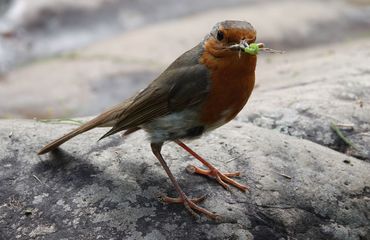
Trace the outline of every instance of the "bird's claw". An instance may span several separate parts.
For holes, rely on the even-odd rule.
[[[186,169],[189,173],[195,173],[215,178],[217,182],[227,190],[230,190],[229,185],[232,185],[237,188],[244,192],[245,191],[249,188],[245,185],[241,184],[234,180],[229,177],[231,177],[240,176],[240,172],[225,173],[221,173],[220,171],[215,168],[211,169],[205,169],[199,168],[193,165],[188,165]]]
[[[163,202],[169,204],[175,203],[176,204],[183,204],[188,211],[195,217],[199,217],[199,216],[197,212],[202,213],[208,217],[209,219],[216,220],[220,219],[220,216],[209,211],[208,210],[197,205],[197,203],[202,202],[207,196],[208,195],[204,195],[200,197],[196,198],[188,198],[188,197],[184,195],[176,198],[165,196],[167,195],[161,194],[158,198]]]
[[[159,196],[160,201],[164,202],[165,203],[171,204],[172,203],[184,203],[184,199],[180,197],[175,198],[166,196],[167,195],[161,194]],[[203,195],[203,196],[195,198],[188,199],[186,196],[186,198],[190,201],[194,202],[195,203],[199,203],[205,200],[207,196],[208,195]]]

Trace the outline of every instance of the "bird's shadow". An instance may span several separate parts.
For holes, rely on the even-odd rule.
[[[52,183],[56,188],[59,184],[66,186],[74,185],[77,187],[82,187],[83,185],[90,184],[93,180],[93,176],[98,174],[102,171],[98,167],[90,163],[88,159],[84,159],[60,149],[56,149],[49,153],[46,159],[41,161],[35,165],[33,170],[37,176],[41,176],[47,180],[49,187]]]
[[[44,160],[36,164],[33,170],[35,174],[47,180],[48,187],[55,190],[72,189],[71,195],[63,195],[63,193],[53,196],[56,198],[69,198],[73,199],[74,195],[82,189],[92,184],[96,183],[101,187],[107,187],[112,192],[126,191],[131,188],[130,183],[123,180],[116,180],[120,178],[119,177],[106,172],[99,166],[95,165],[89,161],[89,156],[96,151],[92,149],[85,154],[75,153],[70,153],[62,149],[56,149],[48,154]],[[156,161],[153,156],[153,164],[147,163],[140,163],[133,161],[121,161],[120,166],[121,174],[134,175],[135,181],[142,190],[145,195],[145,190],[155,186],[161,191],[156,194],[164,193],[170,196],[177,196],[176,192],[165,174],[155,170],[151,170],[152,167],[156,168],[161,166],[155,166]],[[170,215],[174,214],[183,216],[182,221],[186,221],[190,225],[195,224],[194,219],[188,216],[186,209],[180,205],[174,204],[169,205],[161,203],[158,199],[158,195],[154,194],[152,196],[137,196],[133,206],[137,207],[147,208],[148,204],[155,208],[156,215],[155,220],[161,219],[164,223],[171,219]],[[131,201],[130,196],[119,194],[121,202]],[[119,141],[116,139],[111,142],[103,145],[111,147],[119,145]],[[194,194],[193,190],[187,189],[187,193],[194,196],[203,195],[197,189]],[[186,176],[184,179],[179,181],[181,185],[186,186],[190,176]],[[151,177],[141,177],[145,174]],[[216,223],[212,221],[206,221],[209,223]],[[94,193],[97,197],[100,193]],[[117,187],[117,181],[120,183]]]
[[[120,145],[123,142],[117,138],[113,138],[112,140],[102,144],[93,147],[87,152],[82,155],[76,152],[70,153],[60,148],[55,149],[48,153],[47,157],[35,165],[34,170],[36,173],[41,174],[48,172],[55,174],[62,173],[66,173],[69,175],[75,175],[76,180],[84,180],[89,176],[93,176],[103,171],[89,161],[88,157],[92,153]]]

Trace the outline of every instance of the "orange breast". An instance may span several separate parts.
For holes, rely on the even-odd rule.
[[[223,58],[215,58],[206,51],[204,51],[201,62],[206,65],[211,71],[211,81],[210,92],[202,108],[201,121],[210,127],[213,125],[217,127],[233,119],[242,109],[246,103],[253,89],[255,80],[255,69],[257,56],[242,54],[240,57],[236,54],[231,55]]]

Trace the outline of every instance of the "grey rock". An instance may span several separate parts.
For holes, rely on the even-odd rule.
[[[188,196],[199,196],[207,192],[208,197],[201,205],[216,212],[224,218],[219,222],[213,222],[202,217],[197,220],[192,218],[182,206],[162,204],[156,197],[160,192],[175,196],[175,192],[163,170],[152,155],[145,134],[138,132],[123,140],[118,134],[102,141],[95,142],[107,129],[95,129],[64,144],[61,149],[45,156],[37,156],[36,152],[42,145],[72,129],[73,125],[44,123],[30,120],[0,120],[0,239],[218,239],[369,239],[370,235],[370,174],[370,163],[350,157],[309,141],[282,134],[276,131],[257,127],[252,124],[235,121],[199,139],[189,142],[190,146],[223,171],[241,171],[242,175],[238,180],[250,186],[250,192],[243,193],[235,189],[227,191],[210,179],[191,175],[184,170],[188,164],[200,165],[173,143],[169,143],[164,146],[163,154],[171,169]]]
[[[285,134],[307,139],[361,159],[370,160],[370,67],[367,60],[370,55],[370,41],[362,40],[322,47],[293,53],[266,59],[264,56],[260,56],[260,61],[257,74],[257,86],[250,101],[244,111],[239,116],[239,121],[251,122],[255,125],[276,130]],[[335,124],[342,129],[343,134],[354,146],[347,145],[331,128],[331,124]]]

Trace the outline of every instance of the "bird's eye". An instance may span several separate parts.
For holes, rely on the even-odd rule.
[[[224,33],[223,32],[219,30],[217,33],[217,39],[218,41],[222,41],[224,38]]]

